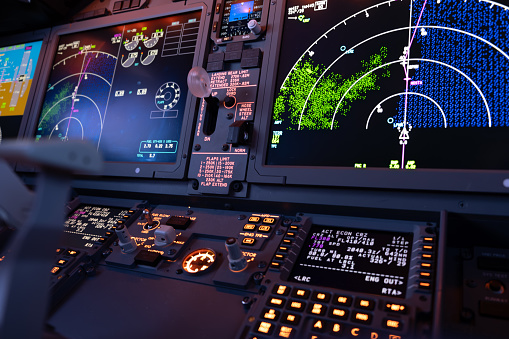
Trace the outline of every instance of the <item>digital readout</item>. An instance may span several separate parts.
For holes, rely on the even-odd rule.
[[[394,232],[338,227],[313,225],[304,244],[303,248],[291,273],[290,280],[315,285],[331,287],[344,290],[405,298],[412,247],[413,233]]]

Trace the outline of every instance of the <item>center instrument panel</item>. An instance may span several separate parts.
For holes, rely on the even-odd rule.
[[[509,248],[504,240],[508,238],[509,140],[509,38],[509,5],[508,1],[413,1],[255,0],[153,1],[141,5],[135,1],[93,1],[79,17],[89,17],[105,6],[111,14],[56,27],[35,36],[20,35],[4,49],[0,43],[0,90],[15,88],[9,104],[0,102],[0,128],[4,123],[3,105],[24,118],[16,135],[34,141],[79,139],[91,142],[106,161],[101,176],[77,175],[54,266],[50,269],[52,310],[47,322],[56,333],[69,338],[166,338],[406,338],[502,338],[509,323]],[[16,172],[29,184],[33,182],[34,169],[15,163]],[[30,92],[26,106],[19,107],[16,88]],[[8,62],[22,58],[20,69]]]

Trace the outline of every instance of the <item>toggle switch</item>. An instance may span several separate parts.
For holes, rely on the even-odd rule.
[[[146,221],[148,226],[153,226],[157,224],[157,221],[154,221],[151,211],[148,209],[144,209],[143,211],[143,215]]]
[[[234,272],[239,272],[243,270],[247,267],[247,261],[238,244],[236,238],[231,237],[226,240],[225,244],[228,254],[229,265],[230,269]]]

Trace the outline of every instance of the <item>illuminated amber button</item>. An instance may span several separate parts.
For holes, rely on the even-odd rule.
[[[69,260],[65,259],[61,259],[57,261],[57,265],[62,266],[63,266],[68,263]]]
[[[299,226],[295,225],[291,225],[290,228],[290,230],[298,230]]]
[[[273,297],[272,297],[268,299],[267,304],[269,306],[277,307],[279,308],[283,307],[285,303],[285,299]]]
[[[283,239],[283,243],[287,245],[290,245],[292,242],[292,240],[288,239]]]
[[[420,276],[423,278],[429,278],[431,277],[431,273],[429,272],[420,272]]]
[[[255,230],[256,226],[255,224],[245,224],[243,228],[244,230],[248,230],[252,231]]]
[[[426,282],[420,282],[419,285],[420,288],[429,289],[430,289],[431,285],[430,283]]]
[[[348,319],[349,313],[349,311],[345,309],[337,308],[331,308],[329,312],[329,317],[339,319]]]
[[[274,257],[275,260],[284,260],[285,256],[286,255],[280,254],[276,254]]]
[[[62,268],[57,266],[54,266],[51,270],[50,272],[54,275],[58,274],[60,272]]]
[[[331,295],[330,293],[314,291],[311,297],[311,299],[314,301],[324,302],[326,303],[330,301]]]
[[[290,287],[283,285],[275,285],[273,289],[273,293],[276,294],[285,296],[288,295],[291,289]]]
[[[321,333],[326,332],[328,328],[328,324],[326,321],[318,319],[316,319],[311,322],[311,329],[312,331]]]
[[[298,311],[302,311],[305,309],[306,305],[306,303],[301,301],[289,301],[288,305],[287,303],[287,308],[291,310]]]
[[[432,260],[432,255],[430,254],[422,254],[422,259],[427,260]]]
[[[429,251],[433,250],[433,246],[431,245],[424,245],[423,248],[424,250]]]
[[[281,312],[274,309],[273,308],[269,309],[268,310],[267,308],[263,310],[261,317],[265,319],[270,320],[277,321],[281,313]]]
[[[271,268],[278,269],[281,267],[281,263],[276,261],[272,261],[270,265]]]
[[[281,322],[287,324],[298,325],[300,321],[301,317],[301,316],[297,314],[288,313],[284,312],[282,317],[281,320]]]
[[[314,304],[310,304],[307,310],[308,313],[315,315],[321,316],[325,315],[327,311],[327,307],[324,305],[316,303],[312,303]]]
[[[373,300],[362,298],[357,298],[356,301],[355,307],[369,310],[373,310],[375,307],[375,303]]]
[[[423,240],[424,242],[429,243],[433,243],[434,239],[433,237],[425,237]]]
[[[57,248],[56,253],[59,254],[61,253],[66,249],[62,248]]]
[[[295,237],[297,233],[298,232],[293,231],[289,231],[286,233],[286,237],[291,238],[295,238]]]
[[[242,244],[248,246],[253,246],[255,244],[256,240],[257,239],[251,238],[245,238],[242,240]]]
[[[272,225],[275,224],[276,220],[277,219],[273,218],[268,217],[263,219],[263,223],[266,224]]]
[[[421,268],[427,269],[431,269],[431,265],[432,267],[431,263],[422,262],[421,264]]]
[[[266,225],[262,225],[258,227],[258,231],[264,233],[269,233],[271,230],[271,226]]]
[[[296,331],[292,328],[287,326],[281,326],[279,330],[278,337],[281,338],[291,338],[295,332]]]
[[[337,323],[333,323],[332,325],[331,332],[335,334],[339,334],[341,333],[343,329],[343,325]]]
[[[259,322],[257,326],[257,330],[256,331],[260,333],[265,334],[271,335],[274,329],[274,325],[268,322]]]
[[[406,305],[391,303],[386,303],[385,306],[385,311],[399,313],[406,314],[407,312],[407,307]]]
[[[292,297],[298,298],[301,299],[306,299],[309,297],[310,293],[310,291],[305,289],[294,289],[292,293]]]
[[[74,257],[76,257],[80,252],[76,250],[75,250],[70,249],[66,251],[66,255]]]
[[[401,330],[403,326],[403,324],[401,320],[398,320],[385,318],[383,321],[383,327],[390,329]]]
[[[285,253],[289,251],[289,247],[287,246],[280,246],[278,250],[278,251],[282,252],[286,252]]]
[[[261,218],[257,216],[253,216],[249,217],[248,221],[252,223],[257,223],[259,222]]]
[[[348,296],[340,295],[335,294],[333,299],[333,303],[337,305],[340,305],[348,307],[352,304],[352,298]]]
[[[351,320],[358,323],[369,324],[371,323],[372,319],[372,315],[368,313],[356,312],[355,311],[352,315],[352,316]]]

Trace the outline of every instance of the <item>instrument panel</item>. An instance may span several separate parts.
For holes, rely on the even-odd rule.
[[[31,69],[38,69],[18,135],[35,142],[83,140],[93,144],[104,159],[105,167],[97,177],[77,172],[59,244],[49,271],[51,308],[45,333],[69,338],[212,337],[249,339],[288,338],[334,338],[409,339],[503,337],[509,320],[508,298],[507,197],[509,166],[506,155],[509,48],[505,30],[509,21],[508,1],[437,1],[227,0],[135,2],[137,1],[92,1],[79,17],[100,16],[53,27],[41,43],[42,64],[33,59]],[[0,254],[7,253],[8,239],[17,236],[12,225],[0,228]],[[37,172],[19,163],[15,169],[26,185],[34,185]],[[24,35],[14,50],[34,41]]]

